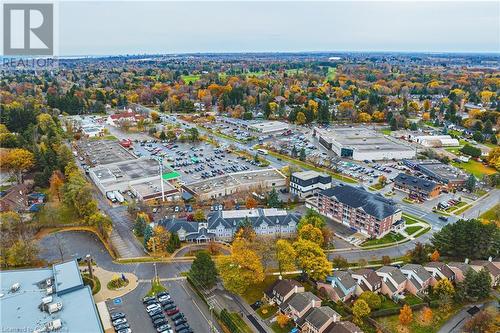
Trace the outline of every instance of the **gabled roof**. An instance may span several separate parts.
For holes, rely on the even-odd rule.
[[[299,312],[301,312],[313,301],[318,302],[322,301],[319,298],[310,292],[304,292],[300,293],[295,294],[289,299],[288,306]]]
[[[398,285],[402,283],[406,280],[406,278],[402,272],[398,269],[396,267],[388,266],[384,266],[375,271],[378,273],[384,273],[389,275]]]
[[[361,269],[359,269],[353,272],[353,275],[357,275],[361,276],[373,287],[382,281],[381,277],[377,275],[375,271],[371,269],[365,268]]]
[[[414,264],[407,264],[402,267],[401,266],[401,270],[411,271],[417,275],[422,281],[425,281],[431,278],[431,277],[430,273],[426,270],[424,268],[422,265]]]
[[[343,186],[337,186],[333,188],[322,191],[321,194],[330,197],[335,197],[340,202],[353,208],[361,209],[368,214],[380,220],[393,215],[399,211],[399,209],[393,201],[389,200],[378,194],[373,194],[368,192],[362,188],[345,185]]]
[[[310,325],[318,330],[322,327],[332,318],[337,317],[335,318],[340,318],[341,316],[335,311],[331,308],[327,306],[320,306],[322,307],[314,308],[305,319],[305,321],[309,323]]]
[[[498,262],[494,262],[486,260],[476,260],[469,263],[473,266],[479,266],[485,269],[492,275],[496,277],[496,276],[500,275],[500,263]]]
[[[361,329],[351,322],[347,321],[342,321],[331,325],[323,332],[326,333],[364,333]]]
[[[455,268],[459,270],[464,274],[470,269],[471,269],[470,265],[462,262],[449,262],[448,265],[448,267],[453,268]]]
[[[454,276],[454,272],[446,264],[442,262],[431,262],[424,265],[424,268],[434,268],[441,272],[446,278],[450,279]]]
[[[272,291],[275,291],[278,295],[283,296],[287,295],[289,293],[296,287],[302,287],[302,286],[298,281],[289,279],[284,279],[286,280],[279,280],[268,289],[270,293],[266,292],[266,294],[271,295],[272,295]]]

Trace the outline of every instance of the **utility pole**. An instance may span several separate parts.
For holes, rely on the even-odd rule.
[[[162,161],[164,160],[160,157],[156,157],[158,158],[154,158],[159,164],[159,174],[161,189],[162,197],[162,201],[165,202],[164,186],[163,179],[162,174],[163,176],[163,166]]]

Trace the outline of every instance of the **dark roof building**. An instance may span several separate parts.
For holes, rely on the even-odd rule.
[[[349,226],[350,228],[372,237],[378,238],[383,236],[391,231],[396,223],[401,219],[401,211],[397,206],[395,202],[386,198],[379,194],[373,194],[360,187],[356,187],[344,185],[321,191],[318,196],[315,209],[321,214],[338,222]]]
[[[399,173],[394,179],[394,188],[401,191],[408,192],[410,197],[421,200],[425,200],[436,197],[440,194],[440,186],[436,183],[432,181],[409,175],[403,173]]]
[[[363,333],[363,331],[357,326],[351,322],[347,321],[343,321],[330,325],[326,331],[325,329],[325,333]]]
[[[282,236],[287,237],[295,233],[297,225],[301,215],[274,208],[266,209],[260,209],[239,210],[217,211],[209,214],[206,222],[195,222],[182,219],[165,218],[158,223],[171,232],[176,232],[181,240],[196,241],[205,241],[210,239],[225,240],[231,240],[234,234],[241,225],[245,223],[250,223],[257,234],[271,236]]]

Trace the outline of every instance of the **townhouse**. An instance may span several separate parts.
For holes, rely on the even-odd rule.
[[[455,274],[453,270],[447,265],[445,263],[439,262],[431,262],[424,265],[423,264],[424,269],[430,273],[432,277],[431,285],[433,286],[438,281],[443,279],[447,279],[452,282],[456,281],[455,280]]]
[[[279,307],[280,311],[285,314],[291,319],[299,326],[304,322],[306,313],[310,310],[317,307],[321,307],[321,300],[317,296],[310,292],[300,292],[292,295],[287,301],[282,303]]]
[[[470,262],[470,267],[477,272],[478,272],[483,269],[484,269],[490,274],[492,287],[496,287],[500,285],[500,262],[498,261],[493,261],[491,257],[490,256],[489,260],[475,260]]]
[[[278,280],[271,285],[264,294],[264,297],[267,302],[271,304],[281,305],[282,303],[287,301],[291,296],[297,293],[300,293],[305,291],[303,286],[299,282],[295,280],[286,279],[284,280]]]
[[[393,201],[389,200],[378,194],[369,193],[363,188],[346,185],[339,186],[319,192],[315,208],[321,214],[373,238],[379,238],[390,232],[393,228],[402,218],[402,212]]]
[[[430,273],[421,265],[415,264],[407,264],[400,268],[402,275],[403,273],[407,280],[406,286],[406,290],[413,294],[422,293],[427,293],[428,287],[431,286],[432,277]]]
[[[468,263],[464,262],[451,262],[446,265],[452,270],[453,274],[454,273],[456,283],[457,282],[463,282],[465,278],[465,275],[469,269],[472,269]]]
[[[341,317],[338,313],[331,308],[327,306],[320,306],[322,307],[313,308],[307,315],[301,328],[301,333],[322,333],[326,331],[330,326],[330,325],[334,326],[336,322],[340,321]]]
[[[383,294],[391,298],[398,298],[406,289],[406,282],[407,280],[405,276],[398,268],[390,266],[384,266],[376,270],[376,274],[381,277],[382,281],[382,285],[380,291]]]
[[[318,289],[322,291],[325,294],[331,299],[337,302],[338,300],[345,302],[352,298],[355,294],[356,289],[357,285],[356,280],[352,278],[351,273],[347,271],[335,271],[332,276],[327,276],[326,283],[318,282],[317,285]]]
[[[380,292],[382,285],[382,279],[374,270],[365,268],[367,269],[360,269],[353,271],[351,275],[354,280],[356,280],[357,285],[356,288],[356,295],[359,296],[362,292],[367,291],[375,292],[376,293]]]
[[[394,182],[393,189],[408,193],[408,197],[411,199],[421,201],[429,200],[435,198],[439,195],[441,190],[439,185],[432,181],[409,175],[403,173],[399,173],[393,180]]]

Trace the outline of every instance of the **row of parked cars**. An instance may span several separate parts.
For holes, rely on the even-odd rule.
[[[112,322],[112,324],[115,330],[115,332],[120,333],[132,333],[132,331],[130,328],[130,326],[127,321],[126,316],[123,312],[115,312],[110,314],[110,318]]]
[[[178,308],[168,292],[164,291],[159,293],[155,296],[148,296],[143,298],[143,303],[146,308],[146,310],[152,321],[153,325],[158,333],[174,333],[174,329],[176,333],[193,333],[193,331],[190,327],[184,314]],[[171,323],[168,322],[167,315],[170,319]]]

